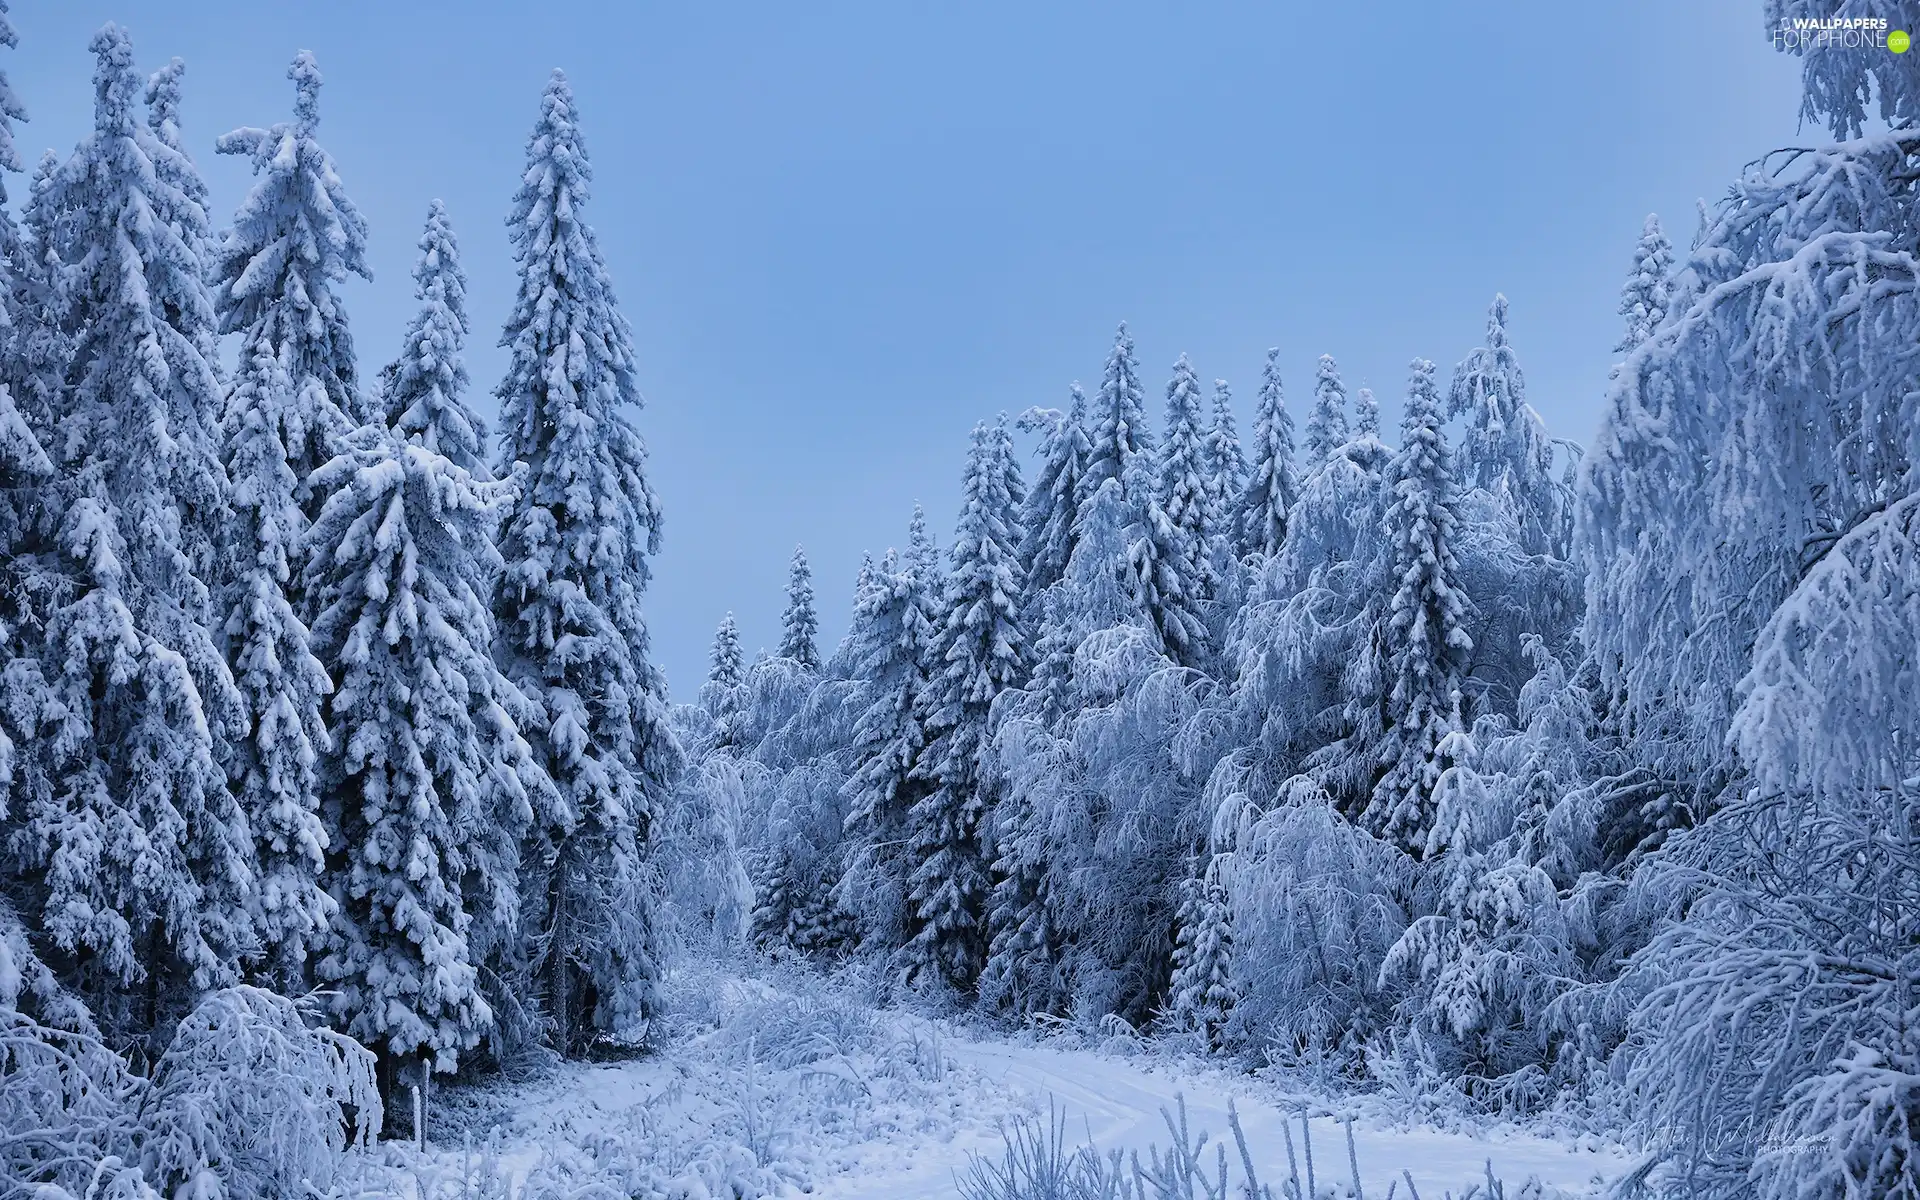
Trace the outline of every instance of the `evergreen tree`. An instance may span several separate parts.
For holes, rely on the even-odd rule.
[[[1215,379],[1211,423],[1206,436],[1208,519],[1208,538],[1233,538],[1235,515],[1248,484],[1248,466],[1237,432],[1230,388],[1226,379]]]
[[[1470,608],[1453,548],[1456,526],[1452,478],[1431,362],[1417,358],[1413,364],[1400,450],[1392,461],[1393,501],[1384,519],[1387,539],[1384,584],[1393,588],[1391,599],[1375,618],[1377,653],[1381,660],[1383,736],[1376,762],[1383,770],[1364,815],[1371,826],[1416,854],[1425,847],[1432,822],[1435,789],[1441,773],[1439,746],[1458,722],[1457,705],[1472,641],[1465,627]]]
[[[309,525],[295,498],[300,486],[288,461],[286,418],[294,399],[285,361],[263,343],[254,343],[228,394],[222,429],[222,458],[233,485],[232,572],[223,594],[227,653],[251,728],[231,768],[238,797],[252,824],[260,879],[254,911],[269,964],[288,987],[302,981],[308,950],[321,942],[336,906],[320,884],[329,837],[319,815],[318,760],[331,745],[323,716],[324,697],[333,689],[325,669],[310,649],[309,632],[288,597]]]
[[[192,169],[135,118],[141,86],[128,36],[111,23],[94,36],[95,127],[33,200],[39,220],[58,225],[62,265],[53,289],[55,326],[72,333],[67,384],[56,398],[55,475],[42,499],[49,519],[47,557],[65,577],[46,619],[42,675],[47,702],[31,730],[40,778],[26,781],[22,846],[38,880],[45,929],[52,942],[77,957],[85,982],[100,987],[102,1016],[135,999],[122,988],[144,974],[148,981],[141,1023],[151,1029],[172,982],[203,990],[233,978],[237,959],[254,944],[246,899],[254,887],[252,830],[224,779],[221,760],[244,726],[240,700],[212,630],[208,574],[227,513],[227,479],[219,461],[213,317],[195,248],[205,215],[172,180]]]
[[[1050,869],[1056,856],[1034,781],[1054,782],[1048,753],[1063,745],[1055,736],[1074,711],[1071,673],[1075,641],[1060,595],[1060,587],[1042,596],[1035,671],[1008,720],[998,721],[993,750],[997,757],[1016,745],[1020,761],[1038,764],[1042,769],[1001,780],[1003,790],[991,815],[994,854],[986,918],[989,947],[977,988],[982,1005],[1020,1015],[1057,1012],[1066,1000],[1057,984],[1061,937],[1053,917]]]
[[[930,788],[921,766],[927,743],[925,720],[934,629],[922,579],[936,567],[920,508],[916,505],[909,554],[904,563],[890,550],[856,604],[850,659],[860,684],[853,701],[858,710],[848,751],[849,773],[843,792],[849,804],[844,824],[851,841],[849,865],[834,889],[838,905],[857,920],[862,946],[882,956],[905,943],[911,911],[908,881],[913,868],[907,849],[910,813]]]
[[[1378,438],[1380,431],[1380,410],[1378,402],[1370,388],[1362,387],[1355,393],[1355,435],[1364,438]]]
[[[708,684],[717,689],[729,690],[739,686],[743,676],[742,654],[733,613],[728,612],[717,629],[711,653],[711,662]]]
[[[1181,897],[1176,916],[1176,936],[1169,992],[1169,1010],[1175,1027],[1200,1033],[1209,1048],[1219,1048],[1225,1024],[1236,1000],[1231,978],[1232,938],[1231,908],[1224,879],[1226,855],[1215,855],[1200,875],[1190,874],[1181,884]]]
[[[1630,353],[1641,345],[1664,320],[1671,302],[1671,286],[1669,279],[1673,264],[1673,252],[1657,214],[1649,214],[1645,220],[1642,235],[1634,253],[1632,270],[1622,288],[1619,312],[1626,325],[1621,338],[1614,348],[1618,353]]]
[[[802,547],[797,546],[790,564],[790,575],[787,591],[787,606],[782,618],[782,639],[778,653],[780,657],[788,658],[810,670],[818,670],[820,663],[816,642],[818,626],[811,580],[811,570]]]
[[[296,87],[295,119],[264,129],[242,127],[216,140],[218,153],[249,156],[257,179],[211,258],[210,275],[221,334],[240,334],[242,371],[259,362],[277,362],[288,378],[285,397],[271,417],[295,480],[294,497],[309,520],[316,516],[324,499],[310,488],[310,475],[334,455],[334,440],[374,415],[360,393],[351,336],[338,288],[351,275],[372,278],[365,261],[367,225],[345,192],[329,155],[315,139],[321,76],[310,53],[300,52],[287,72]]]
[[[59,191],[54,185],[61,161],[50,149],[37,164],[23,208],[21,227],[16,228],[0,202],[0,259],[7,273],[4,295],[0,295],[0,386],[6,387],[23,419],[50,444],[65,367],[70,358],[73,331],[63,328],[58,320],[61,301],[56,289],[61,270],[55,244],[58,221],[54,207]]]
[[[1163,507],[1151,472],[1151,454],[1136,454],[1119,486],[1128,517],[1126,575],[1136,606],[1147,615],[1166,655],[1183,666],[1198,667],[1208,659],[1207,628],[1197,610],[1206,593],[1206,577],[1195,561],[1190,531],[1174,522]],[[1083,512],[1083,525],[1090,518]]]
[[[619,312],[593,230],[581,218],[591,174],[566,77],[556,70],[545,90],[509,225],[519,272],[517,299],[501,340],[512,351],[508,373],[496,392],[502,404],[502,463],[527,463],[528,478],[504,520],[499,543],[505,562],[493,597],[502,658],[515,684],[536,704],[537,754],[560,792],[560,805],[538,828],[528,889],[540,910],[530,938],[543,950],[538,966],[563,1053],[580,1048],[582,1026],[617,1038],[640,1037],[652,1011],[659,968],[654,912],[642,875],[656,807],[680,769],[680,750],[667,725],[662,680],[647,658],[648,634],[639,603],[661,528],[659,505],[645,474],[645,445],[621,410],[640,405],[628,326]]]
[[[1156,498],[1174,534],[1174,544],[1184,566],[1190,570],[1195,600],[1211,597],[1216,582],[1205,546],[1211,523],[1209,508],[1211,491],[1207,433],[1201,419],[1201,388],[1198,380],[1184,353],[1177,361],[1167,388],[1165,436],[1159,452]]]
[[[0,71],[0,172],[21,172],[25,168],[15,143],[13,121],[28,121],[27,111],[14,92],[4,71]],[[0,45],[12,49],[18,46],[18,36],[8,16],[9,0],[0,0]],[[4,183],[0,181],[0,203],[4,203],[6,198]],[[9,251],[11,246],[0,246],[0,252]]]
[[[733,614],[728,612],[717,629],[712,648],[710,672],[702,691],[702,699],[715,724],[714,750],[727,749],[737,744],[739,716],[739,692],[744,676],[741,647]]]
[[[907,948],[910,972],[941,975],[951,986],[971,988],[988,950],[985,924],[988,881],[982,846],[985,821],[993,806],[991,773],[987,768],[990,708],[1001,693],[1023,681],[1027,665],[1027,641],[1020,619],[1023,585],[1018,557],[1020,505],[1026,500],[1010,433],[1003,419],[997,426],[975,425],[963,488],[963,500],[943,602],[944,621],[931,646],[925,724],[928,740],[919,771],[933,789],[916,803],[910,815],[915,869],[910,879],[915,935]]]
[[[1132,340],[1122,322],[1105,366],[1101,386],[1095,401],[1092,422],[1087,431],[1089,442],[1075,507],[1083,510],[1105,481],[1112,479],[1126,489],[1128,469],[1136,458],[1153,450],[1145,410],[1145,395],[1139,381]],[[1151,473],[1142,478],[1151,481]]]
[[[1305,451],[1310,471],[1317,471],[1334,452],[1349,440],[1349,429],[1346,411],[1346,393],[1334,359],[1329,355],[1322,355],[1318,360],[1313,409],[1307,422]]]
[[[1519,529],[1521,547],[1529,553],[1545,553],[1555,549],[1559,498],[1551,473],[1553,450],[1542,421],[1525,399],[1524,377],[1506,336],[1507,300],[1497,294],[1489,312],[1486,346],[1476,349],[1456,367],[1448,402],[1447,416],[1468,415],[1465,448],[1473,485],[1486,491],[1505,507]]]
[[[1084,473],[1090,452],[1084,395],[1077,383],[1072,386],[1069,412],[1035,408],[1021,414],[1019,428],[1041,434],[1040,469],[1022,510],[1019,560],[1026,583],[1028,611],[1022,615],[1027,628],[1035,628],[1038,598],[1063,577],[1075,543],[1074,526]]]
[[[516,899],[510,843],[533,819],[530,794],[546,785],[512,715],[523,703],[493,661],[484,583],[498,564],[488,533],[518,482],[481,482],[426,445],[435,434],[405,435],[378,425],[364,428],[314,479],[328,499],[311,532],[306,586],[317,607],[313,644],[338,681],[329,706],[337,748],[327,763],[325,813],[336,836],[332,875],[339,909],[331,942],[316,972],[335,987],[333,1007],[352,1035],[380,1049],[390,1082],[398,1065],[417,1058],[444,1072],[455,1068],[459,1052],[474,1046],[493,1018],[475,970],[484,949],[473,941],[511,923]]]
[[[468,378],[461,352],[469,327],[465,307],[466,280],[460,262],[458,243],[441,200],[431,203],[413,275],[419,311],[405,332],[401,354],[382,373],[381,404],[384,422],[402,436],[443,457],[478,480],[492,478],[486,459],[487,424],[463,400]]]
[[[1254,453],[1247,487],[1239,498],[1237,530],[1241,552],[1272,557],[1278,554],[1288,532],[1288,515],[1298,494],[1294,471],[1293,422],[1285,407],[1282,384],[1277,365],[1278,348],[1269,348],[1263,374],[1256,419]]]

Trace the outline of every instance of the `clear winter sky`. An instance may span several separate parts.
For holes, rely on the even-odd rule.
[[[247,185],[245,164],[212,153],[217,134],[290,116],[289,59],[310,48],[325,75],[321,134],[371,229],[374,280],[345,290],[366,375],[392,356],[412,306],[409,272],[429,199],[444,198],[463,242],[475,336],[467,354],[479,410],[491,417],[512,278],[503,223],[548,69],[570,72],[596,173],[591,219],[635,333],[646,406],[638,415],[668,522],[647,605],[658,659],[683,700],[699,685],[715,624],[733,609],[747,650],[776,645],[789,553],[803,541],[815,566],[825,652],[842,636],[860,553],[901,542],[916,497],[946,544],[970,426],[997,411],[1063,403],[1071,380],[1095,384],[1117,320],[1133,328],[1157,419],[1169,365],[1186,350],[1204,379],[1231,379],[1245,435],[1265,347],[1279,345],[1291,404],[1302,416],[1318,354],[1335,354],[1350,387],[1372,385],[1395,423],[1410,357],[1432,357],[1445,372],[1481,340],[1488,301],[1504,290],[1532,401],[1557,435],[1590,441],[1615,338],[1617,293],[1645,213],[1658,210],[1683,251],[1697,226],[1695,198],[1715,199],[1762,151],[1815,137],[1797,126],[1797,63],[1770,50],[1758,0],[1238,3],[841,0],[766,3],[423,0],[12,0],[20,47],[0,54],[33,120],[16,135],[29,165],[47,145],[68,152],[91,119],[89,32],[110,18],[130,29],[144,69],[185,58],[184,134],[212,185],[221,228]]]

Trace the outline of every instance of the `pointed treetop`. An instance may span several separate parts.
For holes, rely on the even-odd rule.
[[[1362,437],[1378,437],[1380,430],[1380,408],[1378,402],[1370,388],[1360,387],[1355,395],[1356,434]]]
[[[176,55],[167,65],[150,75],[144,96],[148,107],[148,125],[162,142],[175,149],[180,149],[182,145],[179,130],[179,112],[182,94],[181,80],[187,70],[184,61]]]
[[[385,418],[398,432],[430,450],[447,456],[459,467],[484,478],[488,474],[485,464],[486,424],[462,399],[468,379],[461,353],[469,327],[464,305],[466,280],[460,265],[458,244],[442,201],[432,200],[413,275],[420,311],[408,328],[400,357],[385,370]]]
[[[741,682],[742,654],[734,614],[729,611],[724,617],[717,630],[712,648],[709,684],[719,688],[733,688]]]
[[[1164,442],[1159,470],[1157,498],[1168,519],[1186,537],[1181,550],[1192,555],[1207,531],[1206,504],[1207,478],[1205,434],[1201,418],[1201,386],[1187,356],[1183,352],[1177,360],[1167,390]]]
[[[1630,353],[1650,337],[1666,317],[1671,297],[1670,273],[1673,265],[1673,252],[1657,214],[1649,214],[1645,220],[1641,238],[1635,250],[1631,272],[1622,289],[1619,312],[1626,326],[1622,337],[1615,347],[1616,352]]]
[[[1403,443],[1412,441],[1419,432],[1438,425],[1439,400],[1435,380],[1435,366],[1432,361],[1422,358],[1414,358],[1410,364],[1409,388],[1402,424]]]
[[[142,89],[134,67],[134,55],[130,37],[117,23],[109,22],[94,33],[88,48],[96,57],[94,77],[96,131],[109,134],[130,134],[134,127],[133,110]]]
[[[820,665],[816,642],[818,621],[815,609],[810,567],[802,546],[796,546],[790,565],[790,575],[787,591],[788,603],[782,619],[782,639],[778,655],[792,660],[809,669],[817,669]]]
[[[1310,466],[1314,470],[1350,438],[1346,410],[1346,392],[1333,356],[1323,354],[1318,361],[1315,388],[1315,403],[1306,426],[1306,450]]]
[[[917,567],[931,563],[935,560],[936,546],[928,531],[924,509],[920,502],[915,500],[910,527],[910,565]]]
[[[1237,519],[1241,552],[1270,556],[1278,554],[1286,537],[1288,513],[1295,499],[1293,422],[1285,407],[1277,347],[1268,350],[1258,401],[1251,469]]]
[[[1106,479],[1120,481],[1124,489],[1134,459],[1153,447],[1145,411],[1145,394],[1139,380],[1133,342],[1123,321],[1118,328],[1104,370],[1088,431],[1090,449],[1078,503],[1085,506]]]
[[[561,68],[554,68],[542,96],[540,113],[528,144],[529,167],[525,180],[529,187],[559,188],[584,198],[592,173],[578,123],[574,97],[567,77]],[[537,179],[538,163],[550,163],[553,174],[545,179]]]
[[[302,135],[311,136],[319,122],[318,97],[323,78],[310,51],[302,50],[297,53],[288,70],[287,77],[296,86],[295,119]]]

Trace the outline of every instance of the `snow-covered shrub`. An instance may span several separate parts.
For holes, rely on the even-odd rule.
[[[1343,1047],[1350,1069],[1359,1067],[1356,1037],[1376,1028],[1389,1007],[1374,987],[1387,954],[1407,927],[1413,863],[1398,849],[1346,821],[1312,781],[1301,778],[1265,811],[1241,796],[1222,817],[1215,834],[1230,833],[1235,839],[1237,869],[1232,873],[1233,977],[1240,998],[1228,1025],[1227,1038],[1249,1048],[1268,1047],[1280,1062]]]
[[[212,994],[181,1021],[140,1102],[141,1160],[146,1178],[169,1194],[196,1198],[301,1196],[307,1186],[326,1187],[340,1155],[352,1145],[369,1145],[380,1129],[382,1112],[372,1053],[341,1033],[309,1026],[294,1001],[258,988],[238,985]]]
[[[135,1112],[144,1083],[127,1071],[124,1061],[101,1044],[91,1030],[66,1030],[40,1023],[8,1003],[0,1003],[0,1132],[0,1194],[38,1195],[35,1189],[44,1185],[53,1197],[88,1194],[93,1182],[139,1172],[127,1163],[136,1154]],[[118,1194],[141,1195],[132,1189]]]

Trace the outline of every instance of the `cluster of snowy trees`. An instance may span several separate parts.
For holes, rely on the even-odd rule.
[[[509,220],[519,273],[495,440],[467,394],[465,283],[449,213],[430,207],[414,276],[419,307],[389,365],[363,377],[339,289],[365,270],[366,229],[318,138],[320,73],[296,57],[294,119],[214,143],[251,161],[257,182],[221,230],[179,125],[180,63],[143,77],[123,30],[97,34],[93,133],[33,172],[18,215],[0,205],[0,1129],[0,1179],[43,1195],[269,1195],[317,1185],[403,1077],[642,1040],[666,955],[739,950],[859,965],[884,983],[1014,1021],[1133,1027],[1342,1081],[1518,1112],[1571,1103],[1635,1121],[1671,1194],[1703,1197],[1920,1196],[1920,858],[1912,799],[1920,799],[1920,215],[1920,84],[1902,55],[1809,52],[1804,112],[1840,140],[1759,162],[1679,257],[1651,217],[1633,256],[1603,424],[1590,452],[1551,437],[1530,404],[1503,297],[1451,375],[1414,359],[1397,433],[1328,356],[1317,361],[1299,437],[1271,351],[1244,441],[1228,386],[1174,362],[1158,423],[1124,326],[1093,391],[973,429],[953,538],[942,552],[917,507],[904,544],[862,565],[846,638],[823,654],[809,562],[794,553],[778,651],[748,663],[729,615],[697,703],[668,706],[639,607],[662,522],[638,434],[632,345],[583,210],[591,174],[565,77],[548,83]],[[0,75],[0,170],[18,172],[19,103]],[[1772,0],[1768,23],[1823,11]]]
[[[862,565],[846,640],[820,656],[804,559],[797,555],[780,653],[746,664],[731,617],[720,628],[701,704],[676,711],[691,766],[673,803],[704,857],[675,872],[669,904],[682,925],[784,954],[867,963],[889,980],[1016,1020],[1151,1027],[1216,1049],[1367,1084],[1441,1090],[1504,1112],[1579,1102],[1631,1117],[1676,1195],[1920,1196],[1920,829],[1920,707],[1920,388],[1920,230],[1910,184],[1920,160],[1920,90],[1902,59],[1809,55],[1805,111],[1845,141],[1767,158],[1705,221],[1684,258],[1650,217],[1632,259],[1603,425],[1591,453],[1550,437],[1528,400],[1503,297],[1444,389],[1432,362],[1412,362],[1401,429],[1389,443],[1371,393],[1349,392],[1332,357],[1319,359],[1299,445],[1270,352],[1250,442],[1240,440],[1226,383],[1207,393],[1185,356],[1173,365],[1157,430],[1126,328],[1117,335],[1096,391],[1012,423],[1038,435],[1037,462],[1023,474],[1006,417],[974,429],[954,539],[942,556],[916,508],[906,546]],[[1865,134],[1870,102],[1891,129]]]
[[[682,766],[639,605],[661,520],[629,413],[639,403],[630,338],[584,210],[591,174],[566,78],[547,83],[508,221],[518,269],[496,454],[461,360],[469,326],[458,244],[445,206],[430,205],[413,278],[419,311],[376,379],[362,378],[340,285],[366,269],[367,229],[318,137],[321,77],[310,54],[294,58],[292,120],[222,135],[215,148],[250,160],[256,180],[222,231],[178,123],[182,64],[139,74],[127,33],[109,24],[94,37],[94,128],[64,161],[49,152],[33,175],[18,219],[0,207],[0,945],[0,1104],[10,1133],[43,1118],[76,1138],[73,1111],[140,1080],[140,1112],[164,1111],[168,1064],[196,1052],[244,1069],[207,1040],[280,1046],[307,1026],[285,999],[313,992],[343,1041],[302,1050],[343,1069],[377,1054],[382,1093],[401,1076],[644,1038],[661,963],[650,852],[658,812]],[[7,1180],[74,1183],[54,1136],[0,1141]],[[0,168],[20,170],[11,126],[26,114],[0,77]],[[150,1130],[141,1151],[153,1187],[180,1182]],[[72,1092],[93,1064],[112,1063],[83,1103]],[[366,1089],[326,1092],[367,1115]]]

